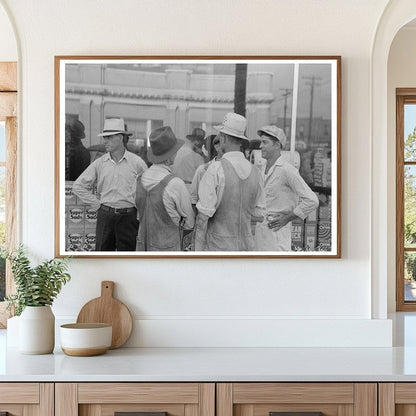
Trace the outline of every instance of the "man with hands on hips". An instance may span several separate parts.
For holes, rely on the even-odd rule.
[[[97,136],[103,137],[106,153],[89,165],[73,184],[73,192],[86,204],[97,210],[96,243],[95,251],[134,251],[136,247],[136,240],[138,228],[137,213],[135,202],[136,186],[137,180],[148,167],[138,155],[128,151],[126,147],[128,138],[132,133],[126,131],[124,120],[120,118],[110,118],[105,120],[103,132]],[[95,186],[97,190],[96,195],[94,191]]]
[[[255,234],[256,244],[256,249],[260,251],[291,251],[291,222],[298,217],[304,219],[318,206],[319,202],[317,197],[300,175],[297,169],[289,163],[283,160],[281,153],[287,141],[286,135],[283,130],[273,125],[261,127],[257,133],[260,137],[261,143],[260,147],[263,157],[266,161],[263,171],[267,215],[263,222],[257,225]]]

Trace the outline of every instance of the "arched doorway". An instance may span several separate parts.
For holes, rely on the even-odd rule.
[[[388,140],[387,144],[388,160],[388,179],[389,207],[388,232],[390,236],[388,249],[389,253],[396,251],[396,264],[392,260],[388,266],[389,285],[388,292],[388,311],[416,311],[416,250],[415,246],[416,236],[416,231],[414,219],[415,206],[415,187],[414,178],[416,171],[414,143],[414,129],[416,125],[416,55],[412,53],[416,39],[416,21],[412,20],[398,31],[391,44],[388,62]],[[390,168],[396,164],[396,173]],[[396,200],[396,209],[394,209],[394,200]],[[393,286],[395,275],[396,287]]]
[[[395,237],[392,233],[391,221],[395,219],[395,171],[389,153],[390,146],[389,141],[396,139],[389,134],[389,122],[392,116],[389,104],[388,75],[388,61],[390,48],[394,38],[401,28],[416,17],[416,5],[413,0],[399,0],[389,3],[380,19],[374,40],[371,59],[371,125],[372,147],[371,153],[372,191],[371,195],[372,213],[372,234],[371,238],[372,270],[372,316],[376,319],[386,319],[388,310],[386,300],[393,290],[392,283],[392,272],[395,266]]]
[[[17,213],[17,69],[18,51],[16,38],[9,15],[0,1],[0,37],[2,41],[0,45],[0,241],[0,245],[5,247],[9,250],[17,246],[17,226],[18,222]],[[14,287],[11,272],[2,257],[0,264],[0,326],[5,327],[7,315],[4,311],[4,296],[11,293]]]

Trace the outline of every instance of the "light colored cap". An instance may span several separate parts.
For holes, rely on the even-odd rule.
[[[109,118],[104,121],[104,126],[103,131],[100,135],[99,133],[98,136],[108,136],[121,133],[122,134],[128,135],[132,135],[134,133],[127,131],[126,132],[126,127],[124,121],[124,119],[120,118]]]
[[[245,136],[245,131],[247,127],[247,119],[239,114],[233,113],[227,113],[224,118],[222,125],[214,126],[214,129],[225,134],[238,138],[246,140],[250,140]]]
[[[287,139],[286,135],[282,129],[276,126],[272,125],[268,125],[263,127],[256,132],[259,136],[263,133],[264,133],[275,138],[279,140],[282,146],[283,149],[287,143]]]

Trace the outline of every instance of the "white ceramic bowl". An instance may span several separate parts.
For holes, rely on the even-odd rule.
[[[110,348],[112,339],[112,326],[105,323],[72,323],[70,324],[65,324],[60,326],[60,336],[61,348],[65,354],[75,356],[89,356],[102,354]]]

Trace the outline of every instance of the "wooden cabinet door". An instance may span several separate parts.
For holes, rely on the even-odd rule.
[[[53,383],[0,383],[0,415],[17,416],[54,416],[54,387]]]
[[[217,416],[322,416],[377,416],[377,383],[219,383],[217,387]]]
[[[379,383],[379,416],[416,416],[416,383]]]
[[[125,413],[132,416],[136,414],[140,416],[215,416],[215,383],[130,383],[124,382],[122,383],[56,383],[55,388],[55,416],[113,416],[118,413]]]

